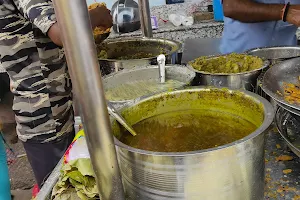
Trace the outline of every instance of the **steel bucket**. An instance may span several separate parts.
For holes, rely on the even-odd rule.
[[[259,200],[264,198],[264,143],[265,133],[273,120],[274,114],[273,108],[267,100],[253,93],[245,91],[239,92],[221,89],[195,88],[187,89],[159,94],[150,97],[144,98],[124,107],[120,111],[129,123],[134,124],[149,117],[172,111],[191,109],[221,109],[222,111],[237,115],[252,122],[261,124],[257,130],[242,139],[235,142],[214,148],[199,151],[176,153],[168,153],[147,151],[134,148],[126,145],[118,140],[121,135],[119,124],[112,120],[112,126],[115,137],[115,143],[117,147],[117,152],[125,190],[128,199],[158,200],[167,199],[212,200],[216,199],[221,200]]]
[[[97,45],[97,50],[99,54],[102,50],[106,51],[108,58],[99,58],[100,66],[102,75],[107,75],[113,72],[116,72],[125,69],[130,69],[136,67],[140,67],[150,65],[157,65],[157,56],[163,53],[166,55],[166,64],[176,64],[178,60],[178,52],[181,48],[181,44],[175,41],[165,39],[153,38],[124,38],[120,39],[109,40],[105,41],[99,45]],[[134,59],[118,59],[121,55],[122,57],[140,53],[142,52],[145,53],[150,53],[156,55],[148,58]]]
[[[226,87],[232,89],[243,89],[249,91],[254,92],[256,88],[257,80],[258,76],[260,75],[264,68],[267,68],[270,62],[266,60],[261,68],[252,71],[239,73],[229,74],[214,74],[196,70],[191,66],[188,63],[187,66],[188,68],[196,73],[196,77],[194,83],[193,81],[193,85],[202,85],[209,86],[222,87]],[[209,56],[208,59],[214,59],[218,57],[219,56]]]

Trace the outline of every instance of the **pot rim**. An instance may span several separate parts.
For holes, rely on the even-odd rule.
[[[197,73],[198,74],[214,76],[233,76],[246,75],[254,73],[258,71],[260,71],[270,66],[270,61],[266,59],[263,59],[263,66],[257,69],[250,71],[243,72],[237,73],[213,73],[202,71],[197,70],[192,67],[189,63],[195,61],[195,59],[186,64],[187,67],[191,70]],[[223,55],[211,56],[207,56],[208,59],[213,59],[222,56],[228,55],[229,54],[225,54]],[[247,55],[246,53],[245,55]]]
[[[133,38],[125,38],[110,40],[103,42],[104,43],[114,43],[130,41],[155,41],[164,43],[162,42],[166,41],[172,43],[174,43],[174,49],[167,54],[165,55],[168,56],[178,52],[182,45],[181,43],[174,40],[165,39],[161,38],[151,38],[139,37],[135,37]],[[98,58],[99,61],[119,62],[128,62],[139,61],[143,61],[152,60],[157,58],[157,56],[153,57],[137,59],[130,59],[126,60],[112,59],[106,59]]]
[[[160,156],[182,156],[200,154],[208,153],[213,151],[220,150],[234,146],[243,143],[256,137],[261,134],[266,130],[267,130],[272,123],[274,118],[275,114],[273,107],[267,100],[260,96],[254,93],[248,91],[240,90],[234,90],[228,89],[228,92],[231,93],[238,91],[244,93],[245,97],[251,98],[258,103],[262,103],[264,110],[264,119],[262,124],[256,130],[245,137],[231,143],[212,148],[194,151],[182,152],[158,152],[150,151],[134,148],[130,146],[123,143],[114,136],[114,141],[115,145],[119,147],[127,150],[131,152],[145,155]],[[214,89],[222,90],[222,88],[214,87],[205,87],[202,86],[198,87],[193,87],[185,89],[176,90],[171,92],[166,92],[146,97],[143,97],[133,103],[128,104],[118,110],[120,111],[127,108],[127,107],[134,106],[138,104],[143,101],[146,101],[152,98],[160,97],[166,94],[174,94],[179,93],[183,91],[189,92],[198,91],[208,91]]]
[[[103,76],[103,82],[107,81],[105,80],[111,78],[112,78],[115,76],[120,76],[127,73],[141,70],[150,69],[155,69],[159,70],[158,67],[158,65],[150,65],[142,67],[137,67],[130,69],[125,69],[121,71],[116,72]],[[128,100],[110,101],[110,100],[108,101],[114,104],[122,104],[129,103],[134,101],[134,99],[126,99]],[[165,67],[167,69],[176,68],[174,67],[181,68],[186,68],[184,65],[170,64],[166,64]],[[195,77],[196,76],[195,72],[191,71],[187,68],[189,71],[190,74],[188,74],[192,76],[191,77],[188,82],[184,83],[187,85],[191,83]],[[150,95],[145,95],[147,96],[145,97],[149,96]],[[149,94],[152,95],[154,94]],[[157,93],[153,93],[155,94]]]
[[[263,47],[253,48],[248,50],[243,53],[250,55],[252,54],[250,53],[252,53],[263,50],[275,50],[280,49],[278,50],[282,49],[293,50],[299,50],[300,52],[300,47],[298,46],[274,46],[272,47]],[[272,59],[265,58],[265,59],[272,60]]]

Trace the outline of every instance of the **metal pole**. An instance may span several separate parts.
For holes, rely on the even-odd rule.
[[[87,143],[100,195],[100,200],[124,200],[125,197],[113,139],[105,97],[101,79],[101,75],[94,41],[87,7],[86,0],[53,0],[57,19],[59,23],[68,65],[73,83],[75,93],[81,109],[81,116],[83,120],[86,133]]]
[[[150,8],[149,4],[149,0],[139,0],[139,9],[141,25],[142,32],[144,36],[145,37],[149,37],[149,38],[153,37],[151,21]]]

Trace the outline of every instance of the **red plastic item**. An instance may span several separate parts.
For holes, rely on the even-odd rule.
[[[32,197],[35,198],[39,192],[40,191],[38,186],[39,185],[35,184],[32,191]]]

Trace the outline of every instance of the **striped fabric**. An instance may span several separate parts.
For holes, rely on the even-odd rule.
[[[74,128],[74,121],[72,103],[72,87],[63,50],[52,42],[47,35],[47,33],[51,26],[56,23],[56,19],[53,6],[51,0],[0,0],[0,58],[1,64],[7,72],[11,80],[11,89],[14,95],[14,100],[13,109],[16,116],[17,128],[17,132],[20,139],[25,142],[32,140],[34,142],[48,142],[56,139],[64,134],[73,132]]]

